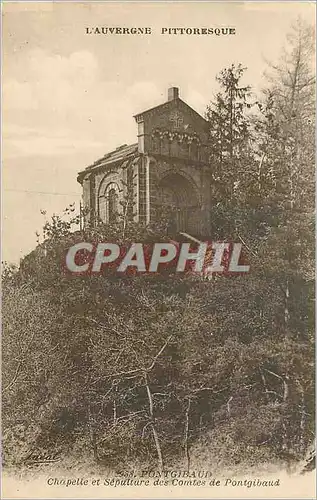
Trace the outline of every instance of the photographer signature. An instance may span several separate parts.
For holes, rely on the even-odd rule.
[[[59,461],[61,457],[60,457],[59,453],[55,453],[35,452],[31,452],[26,458],[24,461],[27,464],[35,464],[52,463],[57,462]]]

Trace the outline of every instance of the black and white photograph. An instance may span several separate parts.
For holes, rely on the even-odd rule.
[[[86,1],[2,1],[2,412],[2,499],[113,498],[315,498],[315,75],[315,2],[200,1],[87,2]]]

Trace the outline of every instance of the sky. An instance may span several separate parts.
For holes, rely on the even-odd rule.
[[[112,149],[124,144],[137,142],[137,128],[133,115],[166,101],[168,87],[175,86],[180,88],[180,97],[201,114],[218,89],[214,78],[220,70],[232,63],[241,63],[248,68],[244,80],[258,91],[266,84],[263,75],[268,61],[276,61],[285,42],[285,37],[293,21],[299,16],[313,23],[315,18],[315,6],[314,2],[181,2],[124,2],[86,3],[65,2],[7,3],[2,7],[2,49],[3,53],[2,74],[2,260],[16,263],[36,246],[36,233],[53,213],[60,214],[73,201],[78,208],[81,197],[81,186],[76,181],[77,173]],[[164,35],[160,33],[162,27],[234,27],[237,35],[228,36],[198,35]],[[152,35],[86,35],[86,28],[95,26],[151,27]],[[45,210],[48,214],[44,217],[40,210]]]

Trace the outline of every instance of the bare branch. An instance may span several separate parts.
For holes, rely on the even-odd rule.
[[[187,471],[189,471],[190,467],[190,458],[188,444],[189,423],[189,415],[191,403],[191,399],[189,398],[188,398],[188,402],[185,414],[185,420],[184,439],[184,446],[185,456],[187,463]]]
[[[160,350],[154,358],[152,363],[146,370],[147,372],[151,371],[155,364],[158,358],[163,352],[169,343],[173,336],[169,336],[168,338]]]
[[[148,381],[148,377],[147,372],[144,372],[144,377],[145,385],[147,392],[149,404],[149,412],[151,420],[151,424],[153,436],[155,443],[158,459],[158,461],[159,471],[162,472],[164,468],[163,462],[163,458],[160,444],[158,434],[156,428],[154,424],[154,411],[153,400],[150,388]]]

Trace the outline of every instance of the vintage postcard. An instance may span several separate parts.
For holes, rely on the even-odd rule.
[[[2,6],[2,495],[4,499],[113,498],[315,498],[315,325],[314,317],[315,87],[315,2],[207,2],[149,2],[3,1]]]

